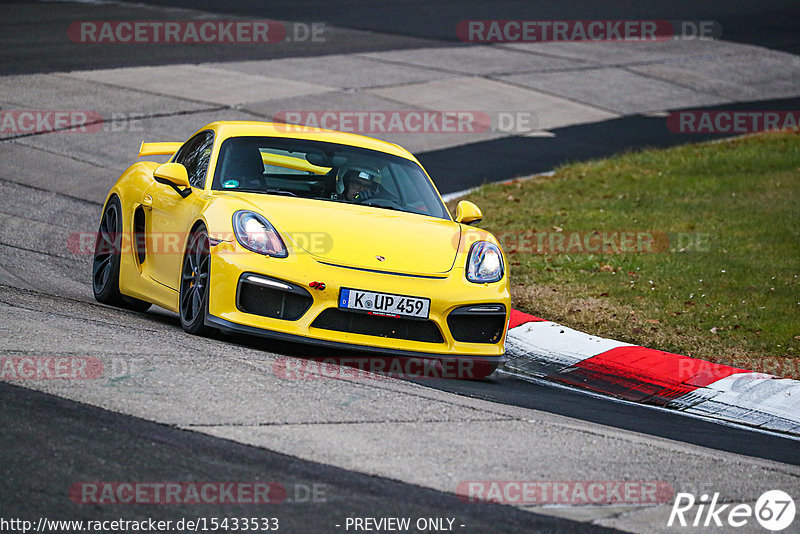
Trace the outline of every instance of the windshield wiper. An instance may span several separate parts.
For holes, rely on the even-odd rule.
[[[367,201],[360,204],[362,205],[387,209],[407,213],[412,212],[397,205],[393,205],[377,203],[373,203]]]
[[[287,190],[275,189],[249,188],[238,187],[236,188],[226,189],[222,189],[219,191],[230,192],[248,192],[265,194],[269,194],[289,196],[297,197],[298,195],[293,192]]]
[[[295,193],[291,191],[279,189],[268,189],[264,192],[267,194],[281,195],[288,196],[296,197],[299,196]]]

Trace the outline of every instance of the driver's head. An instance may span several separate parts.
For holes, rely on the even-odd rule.
[[[349,201],[360,200],[371,198],[377,191],[380,184],[380,175],[374,171],[367,169],[359,169],[351,168],[346,171],[343,176],[345,199]]]

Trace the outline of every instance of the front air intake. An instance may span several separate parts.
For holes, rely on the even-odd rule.
[[[453,310],[448,316],[447,321],[453,339],[460,342],[479,343],[498,343],[501,339],[506,325],[506,310],[503,304],[477,304],[476,305],[462,306]]]
[[[309,309],[313,302],[313,298],[309,292],[301,286],[254,274],[245,274],[240,278],[237,290],[236,304],[238,309],[243,312],[266,317],[291,321],[299,319]]]
[[[432,343],[444,343],[442,335],[435,323],[429,320],[388,317],[329,308],[323,311],[314,321],[311,326],[315,328],[374,336]]]

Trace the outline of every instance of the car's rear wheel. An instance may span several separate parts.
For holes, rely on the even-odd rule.
[[[123,295],[119,289],[119,280],[121,257],[122,227],[122,212],[119,197],[113,196],[105,207],[96,239],[93,259],[92,278],[93,292],[96,299],[102,303],[127,309],[142,312],[150,308],[151,303]]]
[[[208,304],[210,276],[210,245],[207,232],[203,227],[199,227],[190,236],[184,256],[181,277],[179,312],[182,327],[186,332],[196,335],[208,334],[209,329],[204,322]]]

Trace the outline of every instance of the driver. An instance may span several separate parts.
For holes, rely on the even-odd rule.
[[[344,198],[348,201],[361,201],[369,199],[375,196],[381,183],[381,177],[377,172],[364,168],[351,168],[346,171],[342,177],[342,181],[344,186]]]

